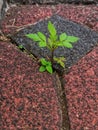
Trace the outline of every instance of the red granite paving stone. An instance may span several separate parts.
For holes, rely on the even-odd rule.
[[[47,6],[49,5],[42,6],[36,5],[38,6],[29,5],[14,7],[11,8],[7,13],[5,18],[2,23],[2,25],[3,29],[2,29],[5,34],[11,34],[13,33],[20,28],[25,27],[25,25],[28,25],[33,24],[39,21],[49,17],[55,13],[61,15],[61,16],[69,19],[75,22],[86,25],[96,31],[98,31],[98,6],[94,5],[85,6],[81,5],[77,6],[75,5],[71,5],[65,4],[67,5],[60,4],[56,6]]]
[[[71,126],[71,130],[98,130],[98,87],[97,89],[98,85],[98,47],[96,47],[88,54],[84,57],[75,65],[70,69],[70,73],[66,75],[64,77],[66,81],[65,88],[65,92],[67,97],[68,103],[68,107],[70,120]]]
[[[54,90],[51,86],[52,82],[51,83],[52,77],[48,78],[47,87],[45,86],[46,77],[46,73],[41,75],[45,78],[40,80],[37,77],[41,77],[38,71],[38,67],[36,63],[32,63],[32,61],[28,61],[22,54],[13,52],[13,54],[11,50],[11,54],[7,53],[6,49],[10,49],[11,48],[6,46],[5,42],[1,44],[0,49],[2,48],[3,56],[0,60],[0,63],[2,60],[2,67],[3,77],[0,71],[0,77],[2,80],[2,90],[3,94],[1,98],[3,102],[2,106],[2,110],[0,113],[1,116],[3,112],[3,126],[0,118],[0,125],[2,129],[0,130],[12,130],[16,129],[20,129],[25,126],[26,130],[33,126],[29,122],[33,119],[35,123],[36,121],[35,128],[36,130],[38,125],[39,126],[38,130],[42,129],[43,123],[46,128],[55,130],[59,129],[59,118],[57,100],[52,100],[54,94],[56,95]],[[67,83],[65,85],[65,91],[67,95],[67,100],[69,109],[69,114],[71,125],[71,130],[98,130],[98,111],[97,113],[98,108],[97,103],[98,105],[98,88],[97,90],[98,82],[98,73],[97,63],[98,59],[97,57],[98,51],[98,47],[97,47],[85,57],[80,60],[77,64],[72,67],[69,74],[64,76]],[[42,19],[52,15],[54,12],[62,16],[71,20],[88,26],[98,32],[98,6],[87,6],[63,5],[59,5],[53,8],[49,7],[24,6],[18,7],[11,8],[8,12],[3,22],[3,30],[5,34],[13,33],[16,30],[17,26],[20,26],[28,24],[32,24]],[[46,118],[44,113],[47,113],[47,108],[53,115],[50,120],[47,115],[47,120]],[[24,66],[33,66],[34,69],[28,68]],[[23,65],[21,62],[25,59],[26,63]],[[47,99],[45,98],[44,94],[49,95]],[[17,70],[12,66],[19,66]],[[40,100],[43,104],[40,109]],[[38,84],[38,83],[42,83],[44,88]],[[45,106],[46,102],[50,101],[47,106]],[[34,91],[30,86],[34,85]],[[31,103],[33,99],[35,101],[33,105]],[[47,121],[46,124],[41,119]],[[30,81],[35,77],[36,80]],[[33,91],[38,94],[32,94]],[[10,65],[8,65],[9,61],[10,56]],[[36,71],[36,75],[32,74]],[[40,99],[41,95],[43,98],[42,100]],[[30,87],[30,90],[26,89]],[[56,107],[54,109],[54,103]],[[32,106],[34,107],[32,112]],[[15,126],[15,122],[18,124]],[[35,115],[34,116],[33,118],[31,115]],[[21,56],[22,55],[23,59],[22,60]],[[30,93],[32,95],[29,97]],[[21,98],[24,96],[23,100]],[[43,110],[44,106],[46,108]],[[36,119],[34,117],[39,117]],[[29,123],[29,128],[27,127]],[[16,61],[18,61],[18,65]],[[42,117],[40,113],[42,113]],[[53,119],[52,121],[51,123],[51,119]],[[12,122],[13,120],[13,124],[11,124]],[[39,122],[42,124],[41,126]],[[8,26],[14,26],[13,27]],[[46,91],[44,91],[47,90],[47,94]],[[50,106],[51,103],[51,108]],[[11,57],[12,54],[12,58]]]
[[[33,24],[43,19],[50,17],[52,15],[52,11],[51,8],[47,7],[49,6],[45,6],[35,5],[36,6],[30,5],[24,5],[26,6],[21,5],[21,6],[12,7],[7,13],[5,18],[2,23],[3,32],[6,34],[13,33],[14,33],[14,31],[22,27],[24,27],[30,24]]]
[[[59,15],[65,17],[63,18],[68,18],[68,19],[73,21],[87,26],[96,31],[98,31],[98,6],[94,5],[85,6],[83,5],[57,5],[57,6],[56,10]]]
[[[55,75],[51,75],[45,72],[46,73],[40,73],[38,69],[39,69],[39,67],[36,61],[33,61],[30,57],[25,54],[21,52],[13,45],[9,43],[4,42],[0,42],[0,130],[59,130],[61,123],[61,118],[59,105],[57,95],[54,87],[53,76]]]

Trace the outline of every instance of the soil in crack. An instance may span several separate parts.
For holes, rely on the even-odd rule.
[[[56,73],[54,80],[55,84],[56,82],[56,87],[55,87],[57,94],[58,98],[61,111],[61,119],[62,117],[61,122],[61,129],[59,130],[70,130],[70,122],[68,114],[68,109],[66,97],[64,89],[64,85],[65,83],[63,77],[64,76],[58,76]]]
[[[61,111],[61,126],[60,130],[70,130],[70,122],[68,114],[68,109],[66,97],[65,93],[64,84],[65,86],[65,81],[63,77],[63,74],[59,75],[58,71],[55,75],[54,73],[54,83],[56,84],[54,84],[56,92],[57,92],[57,95],[60,107]],[[16,44],[12,42],[12,40],[9,41],[13,44]],[[27,54],[30,54],[28,53],[30,52],[26,51]]]

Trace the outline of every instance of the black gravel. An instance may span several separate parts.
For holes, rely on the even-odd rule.
[[[68,3],[81,4],[79,3],[86,4],[84,3],[89,4],[97,4],[98,2],[97,0],[10,0],[11,3],[15,3],[26,4],[37,4],[35,3],[40,4],[53,4],[64,3]]]
[[[49,20],[54,24],[57,30],[57,33],[60,34],[66,31],[67,35],[76,36],[80,38],[80,40],[76,43],[75,43],[73,48],[71,49],[64,48],[60,47],[55,51],[55,56],[64,56],[66,59],[66,64],[65,62],[66,67],[69,67],[76,63],[79,59],[80,59],[87,53],[95,47],[93,46],[96,46],[98,42],[98,33],[94,31],[93,31],[87,27],[76,23],[63,18],[57,15],[55,15],[50,18],[37,23],[38,24],[27,27],[20,31],[16,34],[11,37],[15,44],[16,43],[18,45],[22,45],[30,52],[34,55],[39,58],[41,57],[45,57],[49,56],[50,58],[51,54],[48,49],[44,48],[39,48],[37,43],[33,42],[32,40],[25,37],[26,34],[31,33],[35,33],[39,31],[43,32],[47,37],[48,35],[47,24]]]

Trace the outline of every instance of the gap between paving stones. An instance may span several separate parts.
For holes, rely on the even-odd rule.
[[[68,3],[73,4],[71,3],[77,4],[81,4],[79,3],[84,4],[97,4],[97,0],[20,0],[22,1],[16,0],[10,0],[10,3],[15,3],[13,4],[19,3],[17,4],[22,4],[26,5],[27,4],[32,4],[30,5],[34,4],[38,4],[42,5],[45,4],[49,4],[50,6],[50,4],[54,5],[52,4],[64,3]]]
[[[58,100],[61,110],[61,126],[60,130],[70,130],[70,122],[68,113],[68,109],[66,97],[65,92],[65,87],[64,89],[65,84],[63,76],[63,74],[61,75],[58,74],[60,73],[56,73],[54,76],[54,80],[53,78],[55,84],[57,84],[53,86],[55,86],[55,89],[57,94]],[[33,60],[37,60],[37,57],[34,55],[32,55]],[[31,53],[27,50],[25,50],[25,53],[29,54]],[[13,45],[13,40],[12,43]]]
[[[63,53],[68,57],[69,55],[69,59],[67,61],[67,67],[69,67],[75,63],[82,57],[86,54],[93,49],[94,46],[96,46],[96,42],[98,41],[98,37],[97,33],[93,31],[86,27],[84,27],[80,25],[70,21],[66,19],[66,20],[62,18],[61,17],[56,15],[51,17],[50,20],[52,20],[55,24],[59,33],[62,32],[67,32],[68,34],[77,36],[81,39],[77,45],[75,45],[73,50],[70,51],[65,49]],[[47,55],[47,50],[45,50],[44,54],[41,52],[44,50],[39,50],[39,48],[35,46],[37,45],[31,42],[33,41],[31,41],[24,37],[25,34],[30,33],[34,33],[40,30],[45,33],[47,34],[45,30],[45,28],[47,25],[48,24],[43,22],[45,21],[40,21],[42,22],[37,23],[37,25],[32,26],[28,28],[22,30],[15,35],[11,37],[12,41],[13,42],[17,44],[17,45],[21,45],[21,44],[31,52],[35,57],[39,59],[40,58],[40,54],[44,55]],[[69,119],[67,106],[66,95],[64,89],[65,84],[64,82],[63,75],[60,76],[58,72],[58,76],[54,77],[54,80],[56,84],[56,90],[60,106],[61,110],[62,120],[62,126],[61,130],[70,130],[70,123]],[[63,50],[58,50],[58,54],[59,56],[62,51]],[[40,28],[44,26],[44,30],[43,28]],[[58,21],[58,23],[54,22],[57,21]],[[32,31],[33,29],[34,31],[34,32]],[[29,45],[27,44],[28,42],[29,44]],[[58,25],[59,22],[59,27]],[[85,36],[86,34],[86,38]],[[32,43],[32,47],[31,45]],[[66,55],[65,53],[66,51]],[[88,43],[90,44],[87,44]]]
[[[61,111],[62,115],[61,113],[62,117],[62,126],[61,130],[70,130],[70,122],[68,112],[67,100],[66,99],[65,90],[64,86],[65,84],[64,79],[62,74],[62,76],[56,75],[54,79],[54,80],[56,84],[56,89],[55,87],[56,90],[59,102],[60,103]]]
[[[59,102],[60,102],[61,108],[62,109],[62,126],[64,128],[64,126],[66,122],[64,122],[65,117],[63,116],[63,112],[67,114],[67,117],[68,117],[68,115],[65,110],[66,109],[66,104],[65,104],[66,95],[63,93],[64,88],[63,88],[63,78],[62,77],[59,77],[60,78],[60,81],[61,83],[58,84],[61,84],[60,86],[61,86],[61,89],[60,88],[57,89],[57,94],[58,94]],[[87,51],[89,51],[89,49],[91,49],[93,46],[92,44],[90,48],[89,47],[85,47],[88,48],[88,50]],[[66,121],[68,122],[69,119],[68,118],[65,120]],[[59,95],[59,91],[61,92]],[[96,45],[96,43],[93,44]],[[71,29],[68,29],[71,30]],[[96,41],[96,40],[94,42]],[[63,100],[61,101],[61,100]],[[65,106],[63,107],[63,106]],[[65,129],[65,130],[67,130]],[[90,31],[89,32],[90,32]],[[92,37],[93,38],[93,37]],[[97,39],[97,38],[96,39]],[[85,41],[85,40],[84,40]],[[89,42],[89,41],[88,42]],[[74,59],[74,58],[73,58]],[[59,89],[59,90],[58,89]],[[63,104],[63,105],[62,105]],[[64,107],[65,107],[65,108]],[[69,126],[68,126],[69,127]]]
[[[54,80],[53,85],[55,88],[54,87],[58,100],[58,105],[60,109],[59,110],[61,114],[60,114],[62,118],[60,118],[60,128],[58,129],[63,130],[69,130],[70,125],[69,124],[69,119],[67,113],[66,105],[65,102],[66,104],[64,97],[65,99],[64,92],[63,90],[62,92],[62,86],[58,76],[55,72],[53,76],[52,75],[53,79],[53,82]],[[21,62],[22,64],[22,61]]]
[[[60,130],[70,130],[70,122],[68,112],[67,100],[66,99],[65,91],[64,87],[65,83],[63,76],[64,75],[59,75],[59,73],[56,73],[54,76],[54,80],[53,78],[55,85],[54,83],[55,91],[56,91],[59,104],[61,111],[61,126]],[[27,50],[19,50],[23,52],[24,53],[28,53],[26,54],[30,55],[30,52]],[[34,60],[37,60],[37,57],[34,55],[33,55],[30,57]],[[12,43],[10,44],[15,44],[16,45],[11,39],[8,40]]]

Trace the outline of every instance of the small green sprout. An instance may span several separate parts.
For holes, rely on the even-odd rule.
[[[38,42],[38,44],[40,48],[47,47],[51,52],[51,56],[49,60],[50,61],[48,61],[43,58],[40,61],[42,65],[39,70],[41,72],[43,72],[47,70],[49,73],[53,73],[53,63],[56,62],[59,64],[60,64],[61,67],[65,68],[65,58],[63,57],[55,57],[54,55],[54,51],[59,47],[65,47],[71,49],[69,48],[73,48],[73,43],[77,42],[80,39],[77,37],[73,36],[69,36],[65,33],[60,34],[58,37],[57,32],[57,31],[55,27],[51,22],[50,20],[48,23],[49,38],[48,36],[48,38],[41,32],[34,33],[28,34],[26,36],[36,42]]]
[[[65,59],[64,57],[55,57],[53,58],[55,62],[56,61],[59,65],[60,64],[61,67],[65,68],[65,63],[64,65]]]
[[[23,45],[19,45],[18,48],[23,51],[25,50],[24,46]]]
[[[42,72],[47,71],[52,74],[53,72],[53,70],[52,65],[50,61],[46,61],[45,58],[41,58],[40,60],[41,64],[39,71]]]

